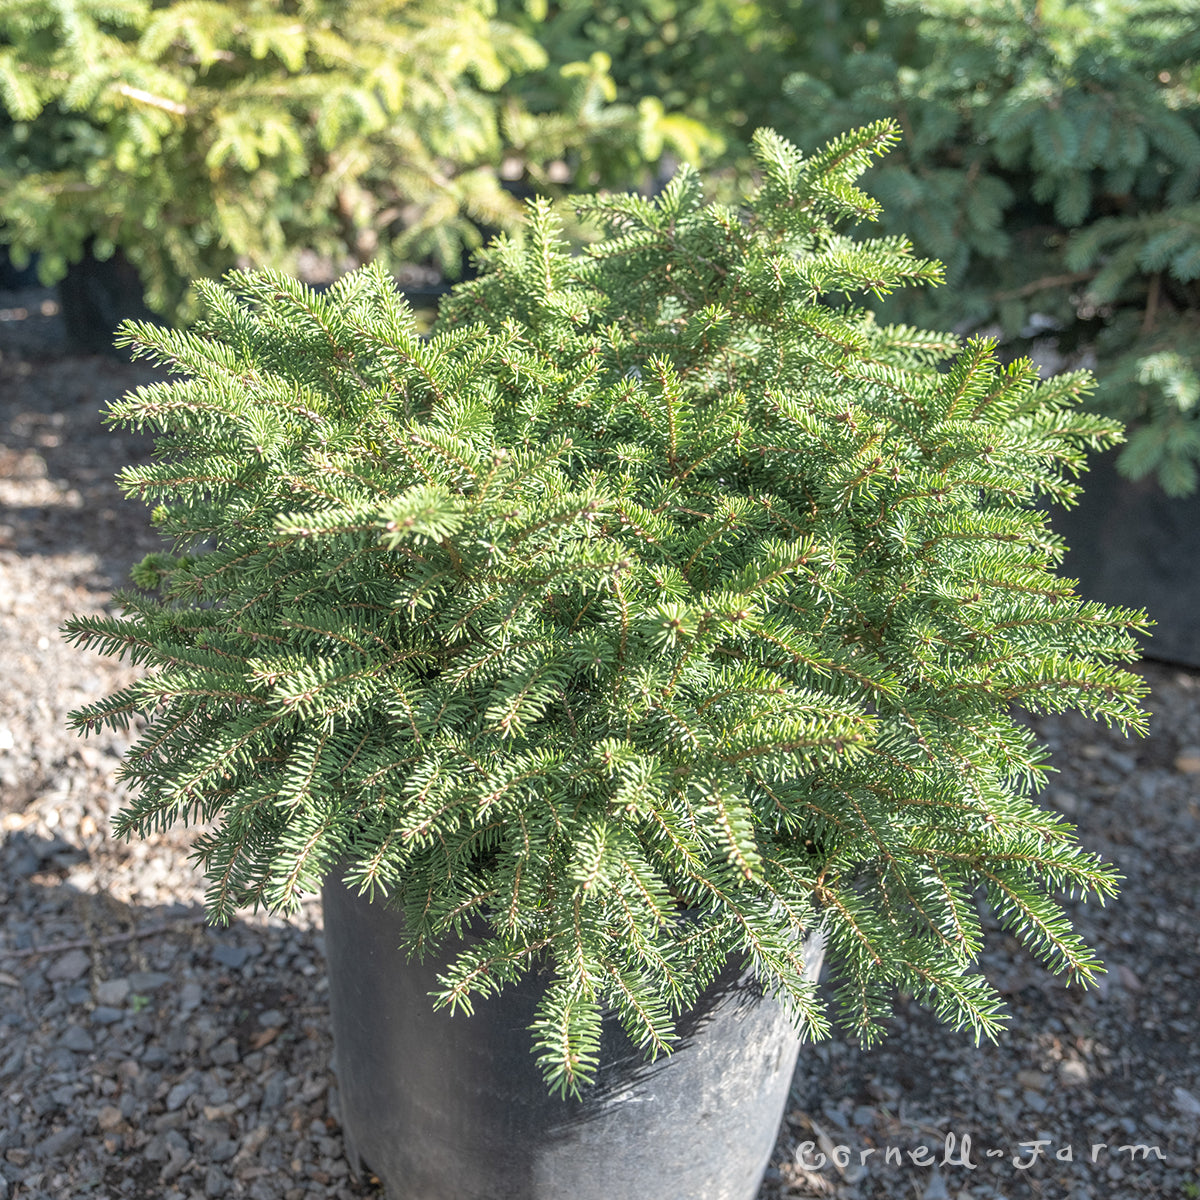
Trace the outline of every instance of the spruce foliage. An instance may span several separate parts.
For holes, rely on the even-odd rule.
[[[651,1055],[670,1048],[674,1023],[731,955],[748,960],[811,1036],[829,1022],[802,970],[800,934],[825,930],[842,1025],[870,1043],[901,987],[953,1024],[991,1036],[1003,1019],[998,996],[973,966],[983,942],[978,900],[1055,971],[1086,982],[1098,967],[1059,904],[1062,892],[1114,893],[1115,872],[1076,844],[1071,826],[1032,802],[1047,759],[1015,712],[1077,710],[1140,730],[1142,684],[1122,668],[1144,616],[1081,601],[1053,569],[1062,552],[1038,501],[1071,501],[1088,448],[1115,441],[1119,427],[1076,406],[1090,382],[1080,374],[1040,382],[1028,361],[998,367],[991,345],[888,325],[835,297],[937,280],[940,270],[897,238],[854,240],[837,227],[878,212],[854,181],[897,137],[883,121],[840,138],[809,159],[768,130],[754,138],[763,182],[740,209],[705,203],[696,173],[684,168],[656,200],[625,194],[581,202],[606,235],[582,257],[571,257],[547,203],[533,203],[523,235],[492,244],[479,279],[458,288],[428,341],[382,268],[363,267],[320,296],[280,273],[253,272],[199,285],[206,316],[188,333],[129,324],[123,341],[183,377],[142,387],[111,406],[110,422],[159,433],[157,461],[121,474],[128,496],[157,503],[155,520],[174,548],[140,563],[120,616],[72,619],[72,641],[147,666],[143,679],[73,715],[78,729],[140,724],[122,770],[133,791],[117,832],[141,835],[179,821],[206,822],[195,843],[215,919],[247,903],[286,911],[330,873],[405,911],[409,948],[425,952],[468,925],[487,935],[447,965],[438,1002],[461,1010],[537,966],[552,972],[532,1037],[549,1086],[572,1092],[593,1077],[604,1006]]]

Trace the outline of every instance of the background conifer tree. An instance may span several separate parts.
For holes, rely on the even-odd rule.
[[[885,207],[884,227],[910,236],[919,250],[946,263],[948,288],[887,305],[888,317],[959,329],[998,325],[1013,343],[1055,330],[1063,349],[1091,348],[1099,358],[1100,408],[1140,424],[1118,464],[1135,477],[1154,471],[1171,495],[1194,489],[1200,444],[1195,398],[1200,360],[1200,237],[1195,201],[1200,183],[1200,26],[1192,0],[834,0],[824,8],[839,11],[838,53],[806,63],[783,84],[794,105],[791,117],[771,117],[807,148],[874,117],[891,116],[905,132],[901,150],[865,182]]]
[[[548,61],[538,41],[496,17],[493,0],[308,0],[284,6],[259,0],[61,0],[12,0],[0,7],[0,239],[20,262],[37,252],[43,281],[53,282],[89,247],[102,259],[119,247],[140,271],[155,309],[176,312],[190,278],[218,275],[238,263],[294,270],[300,251],[312,251],[338,263],[434,261],[455,275],[463,252],[481,244],[481,230],[508,227],[520,218],[521,205],[501,183],[500,168],[546,181],[548,164],[568,158],[586,174],[621,167],[623,181],[646,165],[637,148],[646,139],[670,147],[682,129],[630,104],[614,104],[602,61],[576,65],[571,87],[553,112],[533,113],[514,88],[514,80]]]

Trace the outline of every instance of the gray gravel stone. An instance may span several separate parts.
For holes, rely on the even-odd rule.
[[[123,1019],[126,1015],[125,1010],[104,1005],[98,1005],[92,1012],[90,1018],[93,1024],[102,1027],[113,1025]]]
[[[158,1162],[165,1161],[169,1152],[164,1134],[156,1134],[150,1138],[142,1151],[143,1158],[150,1162]]]
[[[264,1112],[271,1112],[281,1107],[289,1092],[289,1080],[281,1073],[277,1073],[268,1080],[263,1091],[262,1108]]]
[[[75,1065],[75,1060],[73,1052],[63,1046],[59,1045],[50,1050],[44,1057],[42,1065],[47,1071],[57,1073],[64,1073],[72,1071]]]
[[[188,1112],[180,1110],[159,1113],[152,1120],[151,1125],[156,1132],[169,1131],[179,1132],[190,1120]]]
[[[82,1130],[77,1126],[70,1125],[44,1138],[36,1144],[35,1155],[40,1158],[53,1158],[70,1153],[76,1149],[82,1140]]]
[[[230,945],[222,943],[214,946],[211,952],[213,959],[220,964],[235,969],[241,968],[246,962],[250,956],[249,950],[244,947]]]
[[[0,1080],[5,1080],[16,1074],[24,1065],[26,1039],[18,1039],[18,1043],[10,1050],[4,1059],[0,1061]]]
[[[70,1025],[61,1039],[62,1044],[70,1050],[81,1053],[89,1053],[95,1049],[95,1043],[90,1034],[82,1026]]]
[[[90,955],[86,951],[79,949],[74,949],[67,952],[55,960],[46,971],[46,978],[53,981],[74,981],[80,978],[89,970],[91,963]]]
[[[168,1158],[160,1172],[160,1182],[169,1183],[182,1174],[189,1161],[190,1155],[189,1150],[172,1147],[169,1152]]]
[[[229,1179],[218,1165],[210,1165],[205,1175],[205,1195],[213,1199],[227,1195],[229,1190]]]
[[[223,1041],[214,1046],[210,1053],[210,1058],[213,1064],[219,1066],[227,1066],[237,1063],[240,1057],[236,1041],[231,1038]]]
[[[177,1084],[171,1088],[166,1097],[166,1107],[168,1112],[174,1112],[182,1107],[190,1097],[199,1090],[198,1082],[194,1076]]]
[[[268,1028],[279,1027],[285,1024],[286,1019],[285,1014],[281,1011],[276,1009],[272,1009],[259,1013],[257,1020],[259,1025]]]
[[[138,971],[130,974],[127,978],[127,982],[131,991],[138,994],[148,994],[157,990],[170,981],[170,976],[161,972],[149,971]]]
[[[130,981],[126,978],[113,978],[102,981],[95,986],[95,997],[98,1005],[117,1007],[123,1005],[130,992]]]

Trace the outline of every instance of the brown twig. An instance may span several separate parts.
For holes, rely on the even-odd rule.
[[[118,934],[53,943],[43,946],[17,950],[0,950],[0,958],[23,959],[49,954],[55,954],[75,949],[91,949],[97,946],[109,946],[196,925],[203,924],[205,917],[202,912],[191,916]]]
[[[1035,294],[1040,291],[1055,287],[1064,286],[1089,280],[1098,273],[1094,270],[1088,270],[1043,277],[1034,280],[1016,289],[996,294],[995,299],[1001,301]]]
[[[1141,330],[1142,335],[1149,334],[1154,328],[1161,295],[1162,272],[1158,271],[1151,276],[1146,305]]]

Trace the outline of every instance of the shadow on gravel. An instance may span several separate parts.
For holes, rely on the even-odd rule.
[[[80,573],[74,584],[105,592],[128,585],[129,566],[163,544],[149,524],[147,507],[124,498],[114,480],[120,468],[150,461],[152,438],[125,430],[112,430],[101,423],[101,411],[108,402],[156,376],[150,369],[99,358],[76,357],[28,361],[0,360],[0,550],[8,549],[20,556],[85,554],[96,558],[96,571]]]
[[[236,1195],[262,1200],[376,1197],[378,1189],[349,1177],[337,1116],[321,937],[314,909],[293,923],[245,918],[219,929],[205,926],[198,906],[130,906],[90,888],[86,851],[59,839],[34,836],[23,830],[0,836],[0,1195],[31,1200],[97,1195],[123,1200]]]
[[[289,923],[246,916],[221,929],[205,927],[198,905],[128,905],[99,890],[86,849],[20,828],[0,836],[0,1195],[28,1200],[97,1195],[112,1200],[184,1200],[231,1195],[257,1200],[361,1200],[382,1195],[371,1182],[350,1179],[338,1119],[319,916],[313,905]],[[1197,857],[1191,846],[1161,887],[1150,890],[1129,859],[1130,887],[1119,905],[1089,931],[1111,967],[1102,991],[1068,990],[1020,955],[1011,939],[993,927],[982,965],[1008,1001],[1014,1022],[999,1044],[976,1047],[903,997],[885,1043],[865,1054],[840,1037],[803,1049],[787,1117],[760,1200],[806,1196],[859,1200],[900,1196],[1017,1199],[1186,1196],[1200,1144],[1200,1047],[1189,1037],[1199,1000],[1192,920]],[[136,868],[140,875],[178,871],[178,851],[161,851]],[[1151,929],[1119,918],[1155,905]],[[962,1135],[972,1139],[971,1168],[961,1166]],[[957,1156],[943,1163],[949,1133],[959,1139]],[[854,1166],[868,1149],[877,1155],[866,1174]],[[1027,1147],[1044,1141],[1038,1163]]]
[[[54,741],[39,766],[0,783],[0,1200],[192,1200],[229,1195],[250,1200],[361,1200],[379,1193],[350,1179],[337,1119],[319,912],[311,905],[289,923],[245,915],[223,930],[204,927],[179,841],[122,846],[101,837],[113,747],[89,760]],[[1200,904],[1200,675],[1147,664],[1140,669],[1151,685],[1152,737],[1130,740],[1071,714],[1030,719],[1057,765],[1043,803],[1078,826],[1082,843],[1116,865],[1126,881],[1110,905],[1066,903],[1072,918],[1109,967],[1095,990],[1069,989],[1027,959],[1013,936],[990,923],[981,966],[1008,1003],[1013,1021],[997,1043],[977,1046],[902,997],[884,1043],[864,1053],[842,1035],[803,1050],[787,1117],[759,1200],[821,1196],[835,1200],[1048,1200],[1169,1200],[1200,1194],[1200,975],[1196,930]],[[942,1162],[948,1135],[972,1138],[971,1168]],[[1031,1165],[1029,1146],[1041,1142],[1041,1157]],[[120,903],[109,887],[138,902]]]

